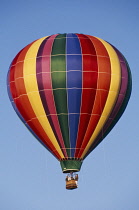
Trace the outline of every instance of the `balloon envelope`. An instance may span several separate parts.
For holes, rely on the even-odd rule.
[[[130,97],[131,91],[131,76],[129,67],[125,58],[116,48],[107,42],[99,38],[82,34],[75,34],[58,34],[42,38],[35,41],[28,45],[19,52],[12,62],[8,74],[8,80],[7,80],[9,96],[15,110],[23,122],[36,138],[60,161],[63,172],[75,171],[79,171],[83,160],[104,138],[111,130],[123,113]]]

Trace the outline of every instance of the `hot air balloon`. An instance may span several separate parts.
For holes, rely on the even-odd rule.
[[[57,34],[41,38],[28,45],[19,52],[13,60],[9,69],[7,83],[9,96],[14,109],[25,125],[31,132],[51,154],[55,156],[60,163],[63,173],[68,173],[66,180],[66,189],[77,189],[78,174],[74,176],[74,172],[79,172],[83,161],[96,147],[102,141],[115,125],[123,113],[129,100],[131,92],[131,75],[129,66],[124,56],[111,44],[99,38],[88,35],[72,33],[66,34]]]

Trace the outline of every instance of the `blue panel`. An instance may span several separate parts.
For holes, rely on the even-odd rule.
[[[82,56],[80,55],[75,54],[77,55],[67,55],[67,70],[82,70]]]
[[[73,38],[77,38],[78,39],[77,35],[74,33],[68,33],[66,37],[69,38],[69,37]]]
[[[81,89],[77,89],[73,88],[75,89],[68,89],[68,109],[69,113],[68,111],[69,115],[70,113],[74,114],[72,113],[79,114],[80,112],[81,97],[82,90]]]
[[[78,88],[82,88],[82,72],[80,71],[70,71],[68,72],[67,73],[67,79],[68,77],[67,83],[67,87],[70,88],[74,88],[74,87]]]
[[[80,43],[77,36],[74,34],[67,34],[67,54],[81,54],[80,45]]]
[[[79,120],[80,114],[81,99],[82,89],[82,58],[80,44],[78,37],[74,34],[67,34],[67,44],[66,42],[67,50],[66,49],[67,57],[67,87],[68,103],[69,123],[70,146],[72,148],[70,152],[71,152],[71,157],[74,157],[75,149],[76,145],[76,141],[77,137]]]
[[[77,133],[78,129],[79,117],[81,115],[77,114],[70,114],[69,117],[70,131],[70,136],[71,150],[71,157],[74,157],[75,150],[76,144]]]
[[[82,93],[81,89],[68,89],[68,103],[69,117],[70,133],[69,131],[70,135],[70,140],[71,148],[75,148],[76,146],[76,140],[77,136],[78,128],[80,113],[81,96],[81,91]],[[75,149],[72,149],[71,152],[71,157],[75,157],[74,156]]]

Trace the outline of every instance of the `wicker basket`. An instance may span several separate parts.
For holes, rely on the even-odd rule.
[[[66,189],[70,189],[70,190],[78,188],[77,187],[77,182],[74,180],[68,180],[70,181],[66,181]]]

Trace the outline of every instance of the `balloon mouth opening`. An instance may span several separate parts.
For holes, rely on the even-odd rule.
[[[71,160],[67,159],[69,160],[61,160],[60,163],[62,170],[63,173],[78,172],[80,171],[82,163],[82,160],[77,160],[69,159]]]
[[[78,172],[80,171],[77,169],[68,169],[64,168],[63,170],[62,168],[63,173]]]

